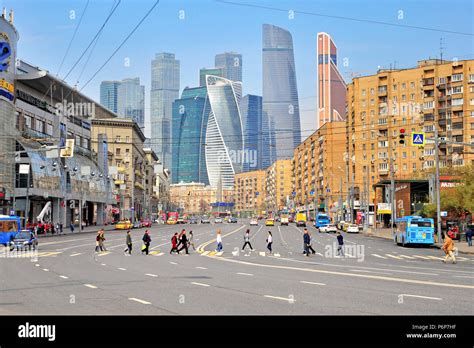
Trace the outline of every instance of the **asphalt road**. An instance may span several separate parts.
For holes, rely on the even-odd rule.
[[[100,314],[163,315],[186,314],[258,314],[371,315],[472,314],[474,310],[473,300],[474,276],[472,256],[460,255],[457,264],[442,264],[442,250],[396,246],[392,241],[345,233],[346,257],[335,257],[335,234],[320,234],[311,227],[313,246],[318,254],[307,257],[302,254],[302,229],[294,226],[248,226],[248,220],[241,220],[238,224],[184,225],[175,226],[155,225],[151,229],[151,255],[141,255],[140,248],[144,229],[133,230],[134,249],[131,256],[124,256],[125,231],[106,231],[107,252],[95,253],[95,234],[64,235],[41,239],[38,253],[15,255],[0,251],[4,257],[0,260],[0,315],[34,314]],[[196,250],[187,255],[169,255],[171,235],[183,228],[194,231]],[[214,253],[216,228],[222,229],[224,253]],[[253,250],[241,251],[245,228],[250,228]],[[267,254],[265,240],[270,229],[273,235],[273,255]]]

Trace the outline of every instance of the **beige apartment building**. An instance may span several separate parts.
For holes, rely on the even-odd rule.
[[[266,211],[273,211],[275,212],[286,207],[288,208],[292,193],[292,174],[293,176],[292,167],[292,159],[286,159],[282,160],[277,160],[265,170],[265,201]]]
[[[434,167],[435,163],[434,143],[429,143],[422,147],[411,146],[410,133],[423,132],[428,139],[433,138],[436,127],[440,138],[462,143],[474,144],[474,60],[450,62],[435,60],[425,60],[418,62],[417,68],[390,70],[380,70],[374,75],[354,78],[347,88],[347,110],[346,135],[350,184],[354,186],[354,200],[360,200],[367,187],[367,179],[372,184],[385,180],[390,180],[390,156],[393,155],[395,179],[409,179],[426,176],[426,171]],[[460,166],[474,163],[474,151],[468,146],[449,144],[440,144],[440,167]],[[404,143],[399,142],[401,129],[405,130],[406,134]],[[371,203],[375,198],[375,191],[369,190]],[[376,200],[380,202],[381,196],[380,191]]]
[[[342,209],[343,203],[347,201],[347,184],[348,180],[346,158],[347,158],[346,147],[346,125],[344,121],[327,122],[304,141],[295,149],[293,161],[293,184],[295,195],[294,199],[295,205],[298,210],[314,210],[315,202],[317,209],[334,213],[338,212],[342,214]]]
[[[208,214],[212,212],[211,204],[215,203],[217,200],[218,192],[217,188],[213,188],[202,183],[188,183],[170,184],[170,200],[175,209],[187,214]],[[234,190],[222,190],[222,196],[220,201],[225,202],[232,203],[234,198]],[[227,208],[223,208],[221,212],[227,211]]]
[[[254,215],[259,214],[266,209],[265,204],[265,199],[266,195],[265,190],[265,186],[266,170],[256,170],[237,174],[236,173],[234,183],[234,193],[235,211],[245,215]]]
[[[99,143],[98,139],[100,134],[105,134],[107,139],[109,156],[108,157],[109,173],[115,184],[115,194],[120,210],[120,218],[129,218],[140,219],[145,217],[147,201],[145,198],[147,169],[150,174],[150,165],[147,165],[147,159],[146,154],[143,148],[145,137],[138,125],[133,120],[125,119],[92,119],[92,147],[94,151],[98,151]]]

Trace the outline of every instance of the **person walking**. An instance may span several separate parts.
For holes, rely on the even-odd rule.
[[[100,247],[101,251],[107,251],[105,247],[105,243],[104,245],[105,239],[105,233],[104,229],[100,229],[102,230],[99,230],[100,234]]]
[[[182,237],[184,232],[185,234],[185,229],[182,229],[180,233],[178,234],[177,238],[178,242],[177,247],[178,248],[180,247],[182,243]]]
[[[446,254],[445,259],[441,261],[445,263],[447,262],[449,258],[451,258],[453,264],[457,264],[456,263],[455,257],[453,253],[454,247],[454,243],[452,238],[454,237],[454,233],[451,231],[449,231],[445,239],[442,249],[445,253]]]
[[[267,244],[267,249],[269,250],[269,254],[272,254],[272,244],[273,242],[272,235],[271,231],[268,231],[268,235],[266,240]]]
[[[179,255],[178,246],[178,233],[176,232],[171,239],[171,243],[172,247],[170,251],[170,255],[171,254],[174,252],[178,253]]]
[[[251,230],[247,229],[244,236],[244,244],[242,248],[242,251],[243,253],[247,245],[250,247],[251,251],[255,251],[254,250],[250,242],[250,231]]]
[[[309,246],[311,241],[307,229],[305,229],[304,232],[303,239],[304,249],[303,254],[306,254],[304,255],[309,256]]]
[[[192,229],[189,233],[190,237],[189,235],[188,243],[188,247],[192,246],[192,247],[194,251],[196,250],[195,247],[193,240],[194,237]]]
[[[308,228],[305,228],[305,231],[308,233],[310,241],[308,245],[308,251],[311,250],[312,254],[315,254],[316,253],[314,249],[312,247],[312,237],[311,233],[306,229]]]
[[[472,245],[472,238],[474,233],[473,229],[474,227],[472,228],[468,227],[466,233],[466,239],[469,247],[473,246]]]
[[[142,255],[144,252],[147,256],[149,252],[149,247],[151,242],[151,238],[147,229],[144,234],[142,239],[144,243],[144,247],[145,246],[142,250]]]
[[[63,223],[61,223],[63,222],[59,223],[59,234],[63,234]]]
[[[96,243],[95,252],[97,252],[101,251],[101,245],[100,241],[101,237],[100,235],[100,231],[101,230],[97,231],[96,239]]]
[[[338,243],[337,252],[337,256],[340,256],[345,257],[343,247],[344,243],[343,241],[343,237],[339,231],[337,233],[337,238],[336,236]]]
[[[217,235],[216,239],[217,247],[216,251],[218,252],[222,251],[223,247],[222,242],[221,230],[219,228],[217,231]]]
[[[183,230],[181,235],[180,244],[182,245],[181,248],[178,249],[178,254],[181,250],[185,249],[185,251],[187,255],[189,254],[188,249],[188,241],[185,230]]]
[[[125,255],[127,255],[131,255],[132,249],[132,243],[131,232],[132,231],[128,230],[126,236],[126,244],[127,248],[124,251]],[[128,254],[127,253],[128,250]]]
[[[70,227],[71,234],[72,233],[74,233],[74,225],[71,221],[69,228]]]

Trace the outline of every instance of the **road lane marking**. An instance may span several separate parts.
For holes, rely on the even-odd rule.
[[[417,258],[426,259],[424,260],[429,260],[429,258],[425,256],[415,255],[413,255],[413,257]]]
[[[136,298],[127,298],[132,301],[139,302],[139,303],[148,305],[152,303],[147,301],[146,301]]]
[[[35,264],[36,267],[40,267],[40,264]]]
[[[384,254],[387,256],[395,259],[402,260],[402,258],[398,256],[396,256],[389,254]]]
[[[208,256],[213,256],[218,252],[214,251],[210,251],[212,252],[209,252]]]
[[[293,299],[281,297],[269,295],[264,295],[264,297],[268,298],[281,300],[286,301],[290,303],[292,303],[296,301]]]
[[[106,264],[104,263],[100,264],[103,266],[106,266]]]
[[[43,268],[43,271],[48,272],[49,270],[50,269]]]
[[[444,258],[442,257],[428,256],[429,259],[440,260],[444,260]]]
[[[158,275],[147,273],[145,275],[153,277],[158,277]]]
[[[209,254],[209,251],[205,251],[200,254],[204,256]]]
[[[216,252],[215,256],[222,256],[224,252],[222,251],[220,252]]]
[[[235,274],[241,275],[250,276],[255,276],[253,274],[247,273],[246,273],[239,272]]]
[[[63,279],[68,279],[68,277],[63,275],[58,276]]]
[[[60,241],[52,242],[41,243],[42,246],[49,245],[53,245],[58,244],[71,242],[78,241],[86,240],[90,240],[90,238],[84,238],[80,239],[76,239]]]
[[[266,254],[265,252],[259,252],[260,257],[261,256],[264,256],[265,258]]]
[[[398,255],[402,258],[412,259],[416,259],[412,256],[402,255]]]
[[[177,263],[175,262],[170,262],[170,264],[177,265]]]
[[[406,294],[400,294],[399,296],[409,297],[418,298],[434,300],[442,300],[442,298],[432,297],[416,295]]]
[[[70,257],[72,257],[77,256],[83,254],[81,253],[73,253],[75,254],[71,254]]]
[[[351,269],[349,270],[357,272],[373,273],[377,273],[391,275],[394,273],[392,273],[376,271],[363,270],[355,269]]]
[[[308,281],[301,281],[299,282],[304,284],[319,285],[324,286],[326,285],[325,283],[321,283]]]
[[[126,269],[124,268],[118,268],[119,270],[126,271]]]
[[[205,270],[208,268],[205,267],[198,266],[194,268],[199,269]]]
[[[210,287],[210,285],[202,283],[195,282],[191,282],[191,284],[192,284],[205,287]]]
[[[83,285],[89,288],[96,289],[97,289],[97,286],[96,286],[89,284],[85,284]]]
[[[112,252],[107,251],[106,252],[102,252],[97,255],[98,256],[104,256],[109,254]]]
[[[205,247],[206,247],[210,244],[216,241],[216,239],[214,238],[202,244],[197,247],[197,250],[202,250],[203,252]],[[242,225],[242,226],[233,231],[230,232],[222,236],[222,238],[226,237],[237,232],[245,227],[247,225]]]
[[[461,278],[465,278],[474,279],[474,277],[470,276],[458,276],[454,275],[453,277]]]
[[[373,256],[384,259],[388,259],[386,257],[376,254],[370,254]]]

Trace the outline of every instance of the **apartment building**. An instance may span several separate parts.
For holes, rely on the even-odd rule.
[[[292,193],[292,159],[284,159],[282,160],[277,160],[265,170],[265,202],[266,210],[275,212],[288,206]]]
[[[257,170],[236,174],[235,176],[234,185],[234,193],[235,211],[245,215],[253,215],[265,210],[265,184],[266,170]]]

